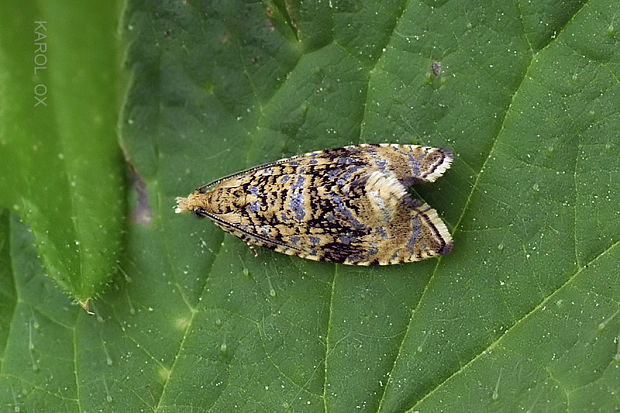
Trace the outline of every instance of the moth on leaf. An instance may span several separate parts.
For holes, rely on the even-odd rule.
[[[365,144],[313,152],[258,166],[220,179],[198,188],[186,198],[178,197],[175,212],[190,211],[201,217],[208,217],[219,227],[245,241],[256,254],[252,246],[257,245],[283,253],[313,260],[356,265],[384,265],[418,261],[437,255],[447,254],[453,246],[452,238],[445,224],[430,206],[410,196],[407,190],[411,185],[422,181],[433,182],[449,168],[454,155],[445,149],[414,145],[382,144]]]

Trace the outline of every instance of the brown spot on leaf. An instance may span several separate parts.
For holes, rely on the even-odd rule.
[[[144,182],[130,162],[128,162],[129,168],[129,176],[131,187],[137,192],[137,204],[131,214],[130,221],[146,226],[150,225],[152,218],[152,212],[149,205],[147,192]]]

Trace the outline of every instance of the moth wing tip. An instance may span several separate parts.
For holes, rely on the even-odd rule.
[[[452,249],[454,245],[454,243],[452,239],[451,239],[443,245],[438,251],[438,254],[442,255],[446,255],[451,252]]]
[[[419,178],[424,181],[430,182],[434,182],[440,177],[449,169],[451,168],[451,165],[454,159],[454,153],[448,149],[442,148],[438,148],[426,147],[429,151],[441,154],[441,158],[433,165],[431,166],[430,171],[423,174]]]
[[[437,230],[437,239],[442,244],[438,249],[434,249],[425,259],[433,255],[447,255],[452,249],[454,244],[453,239],[444,221],[439,216],[436,210],[432,208],[427,204],[423,204],[416,207],[420,214],[425,215],[428,219],[429,223]]]
[[[450,168],[454,159],[454,153],[451,151],[447,149],[442,149],[443,153],[445,157],[445,162],[444,160],[445,168],[446,170]]]

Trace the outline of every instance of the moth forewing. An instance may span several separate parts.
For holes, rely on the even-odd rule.
[[[356,265],[383,265],[422,260],[429,257],[448,253],[452,247],[452,239],[447,228],[434,209],[410,197],[407,191],[408,186],[417,181],[434,181],[450,167],[454,155],[448,150],[415,145],[379,144],[351,146],[314,152],[280,160],[230,175],[198,188],[186,198],[178,197],[175,212],[190,212],[211,218],[219,227],[252,245],[259,245],[276,251],[309,259]]]

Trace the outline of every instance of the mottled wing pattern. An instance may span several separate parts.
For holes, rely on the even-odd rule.
[[[381,145],[353,146],[310,153],[264,165],[216,181],[214,189],[207,191],[213,184],[200,188],[185,201],[195,196],[194,204],[181,209],[189,209],[211,218],[218,226],[251,244],[258,245],[280,252],[305,258],[357,265],[381,265],[415,261],[449,252],[452,246],[452,240],[446,227],[433,209],[408,195],[407,187],[416,181],[434,181],[449,168],[453,154],[443,149],[412,145]]]

